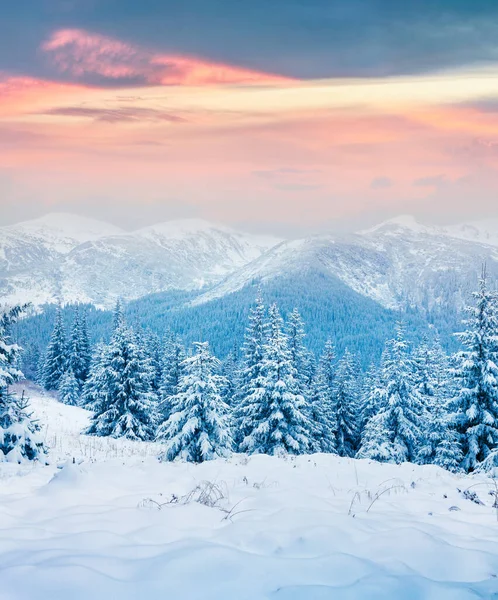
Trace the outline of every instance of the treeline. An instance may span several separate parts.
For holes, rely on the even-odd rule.
[[[498,298],[489,288],[483,274],[468,313],[464,333],[458,335],[463,348],[456,354],[446,355],[436,335],[413,347],[407,342],[403,324],[398,322],[394,338],[387,342],[379,365],[372,365],[366,374],[361,369],[358,356],[347,350],[337,359],[332,339],[327,342],[318,360],[305,344],[304,322],[296,309],[284,321],[276,304],[266,307],[259,296],[250,312],[243,347],[233,349],[222,362],[212,355],[208,342],[195,342],[188,351],[176,335],[167,332],[161,339],[156,333],[131,328],[126,322],[119,302],[115,309],[112,338],[91,348],[85,318],[77,309],[68,340],[60,311],[39,373],[39,380],[47,390],[57,390],[61,401],[90,408],[94,414],[87,434],[164,442],[163,460],[183,459],[194,463],[226,455],[233,451],[276,455],[320,452],[399,463],[406,461],[423,464],[435,464],[453,471],[469,471],[493,467],[498,457]]]

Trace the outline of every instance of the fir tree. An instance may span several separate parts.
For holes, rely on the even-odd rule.
[[[359,429],[360,408],[359,395],[359,374],[356,368],[354,358],[347,349],[344,355],[339,362],[332,390],[332,407],[335,417],[335,421],[336,451],[340,456],[351,457],[355,455],[359,441],[360,434]]]
[[[39,428],[36,422],[32,420],[28,410],[28,403],[23,394],[20,399],[9,391],[9,386],[22,378],[23,374],[17,367],[21,350],[19,346],[11,343],[11,328],[26,307],[15,307],[3,313],[0,319],[0,461],[5,460],[20,463],[26,460],[33,460],[38,459],[46,452],[39,433]]]
[[[152,390],[152,378],[149,364],[137,335],[124,324],[115,331],[108,347],[103,354],[101,364],[103,384],[96,410],[87,433],[100,436],[123,437],[133,440],[150,440],[154,438],[157,400]]]
[[[79,383],[75,376],[71,366],[62,377],[60,381],[58,395],[61,402],[68,405],[76,406],[80,403],[81,388]]]
[[[252,422],[246,418],[248,414],[252,409],[253,401],[258,391],[263,363],[264,346],[266,338],[266,310],[259,290],[255,305],[249,312],[249,324],[246,330],[244,344],[242,350],[243,355],[239,383],[239,390],[235,400],[236,407],[234,416],[235,428],[235,441],[237,445],[252,431]]]
[[[316,452],[337,453],[335,434],[337,428],[337,424],[333,408],[332,397],[333,387],[335,379],[336,367],[335,363],[336,359],[334,347],[332,341],[328,340],[321,356],[313,379],[309,410],[309,416],[312,428],[312,450]]]
[[[89,373],[91,358],[91,352],[85,315],[80,314],[78,307],[76,307],[74,317],[71,337],[69,344],[69,357],[68,364],[80,388],[84,385]]]
[[[233,407],[236,403],[236,400],[240,384],[240,377],[239,368],[236,351],[232,350],[222,362],[221,365],[221,374],[224,378],[225,384],[221,392],[223,398],[225,402],[229,407]]]
[[[45,389],[49,391],[58,390],[61,379],[67,368],[67,349],[66,338],[60,305],[57,310],[54,328],[51,337],[46,353],[42,373],[42,384]]]
[[[163,419],[167,421],[172,409],[172,399],[179,391],[179,386],[181,379],[184,374],[184,361],[186,357],[185,349],[179,338],[172,333],[165,337],[161,362],[162,373],[159,388],[160,408]]]
[[[458,356],[458,365],[454,372],[459,391],[452,405],[455,415],[456,428],[459,434],[463,453],[462,468],[466,471],[474,471],[498,446],[498,369],[497,364],[498,338],[498,310],[496,293],[488,290],[485,270],[483,270],[478,291],[473,293],[475,304],[465,310],[469,317],[465,322],[468,330],[458,335],[465,349]]]
[[[173,397],[172,412],[168,419],[158,430],[157,440],[166,443],[166,450],[162,456],[162,460],[174,460],[178,458],[190,462],[198,463],[208,460],[229,455],[232,445],[227,416],[228,408],[220,395],[221,377],[215,373],[219,366],[219,360],[210,354],[208,343],[194,343],[195,353],[182,362],[183,373],[179,385],[178,393]]]
[[[408,351],[408,345],[404,336],[404,327],[398,322],[396,338],[387,342],[381,367],[380,382],[379,412],[370,419],[366,426],[358,458],[368,458],[385,462],[392,462],[397,463],[415,461],[422,436],[422,430],[421,425],[426,416],[423,403],[414,381],[414,365]]]
[[[305,397],[309,397],[312,379],[313,379],[313,359],[311,354],[307,349],[304,342],[306,336],[305,332],[304,323],[299,311],[295,308],[288,316],[286,331],[288,339],[288,345],[292,363],[297,375],[297,379],[300,393]]]
[[[90,410],[97,410],[104,400],[105,395],[106,373],[105,366],[106,362],[105,355],[107,351],[106,345],[101,341],[94,348],[90,364],[89,375],[84,385],[81,398],[81,405]]]
[[[299,393],[299,384],[288,346],[288,340],[283,330],[283,323],[276,305],[272,305],[269,310],[269,316],[267,336],[263,349],[263,358],[258,378],[252,385],[250,394],[245,400],[242,412],[242,428],[246,434],[240,445],[241,450],[251,454],[260,453],[278,455],[290,453],[299,455],[306,452],[311,448],[312,429],[310,421],[306,414],[307,410],[305,399]]]

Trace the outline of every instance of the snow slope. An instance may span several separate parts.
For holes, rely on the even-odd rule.
[[[198,466],[179,463],[161,464],[154,459],[157,446],[119,441],[97,440],[93,446],[79,432],[89,415],[81,409],[65,406],[31,388],[33,408],[45,427],[53,461],[49,466],[22,466],[0,463],[0,599],[5,600],[105,600],[117,598],[121,600],[180,598],[187,600],[401,600],[473,600],[498,598],[498,522],[489,492],[495,490],[492,481],[481,476],[456,477],[434,467],[384,465],[323,455],[304,456],[294,459],[238,455],[227,461],[213,461]],[[472,486],[485,505],[475,504],[457,492]],[[55,464],[64,457],[75,457],[59,470]]]

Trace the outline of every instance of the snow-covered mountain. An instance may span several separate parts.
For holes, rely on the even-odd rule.
[[[430,309],[440,306],[460,308],[466,302],[468,293],[474,286],[482,264],[486,263],[491,276],[498,279],[498,228],[492,223],[442,227],[421,225],[412,217],[402,216],[387,221],[370,229],[347,235],[321,235],[282,243],[228,277],[223,281],[194,300],[194,305],[210,301],[241,289],[254,280],[268,281],[284,275],[301,276],[311,271],[335,277],[357,292],[376,301],[385,307],[395,309],[411,306]]]
[[[213,284],[256,258],[281,240],[265,236],[251,235],[199,220],[173,221],[138,230],[130,233],[108,224],[68,214],[55,213],[35,220],[0,228],[0,294],[3,302],[31,301],[35,305],[59,301],[66,302],[82,301],[109,307],[118,296],[128,299],[170,289],[190,290]]]
[[[439,305],[460,307],[464,303],[466,294],[475,284],[476,275],[482,263],[487,262],[489,273],[498,275],[498,219],[453,226],[435,226],[418,223],[413,217],[401,216],[354,234],[317,235],[298,240],[282,241],[276,238],[248,234],[200,220],[171,221],[128,233],[106,223],[66,214],[51,214],[39,219],[0,229],[0,293],[4,302],[30,301],[37,305],[49,302],[89,302],[99,306],[111,306],[117,297],[135,299],[152,293],[173,290],[200,291],[196,304],[219,298],[241,289],[254,280],[271,280],[281,276],[302,275],[312,271],[335,277],[357,292],[389,308],[412,306],[430,308]]]

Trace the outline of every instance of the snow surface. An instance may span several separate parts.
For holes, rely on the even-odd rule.
[[[495,489],[492,481],[483,476],[456,477],[436,467],[405,464],[398,466],[319,455],[287,459],[263,456],[238,456],[197,465],[157,462],[158,445],[86,437],[78,434],[88,421],[89,412],[64,405],[32,388],[32,407],[44,428],[50,448],[50,466],[0,464],[0,600],[118,599],[249,600],[269,599],[282,600],[462,600],[498,598],[498,520],[489,492]],[[475,504],[457,492],[472,486],[485,505]]]

